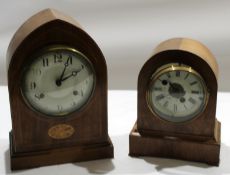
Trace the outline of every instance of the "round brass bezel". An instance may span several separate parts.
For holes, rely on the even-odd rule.
[[[46,117],[57,117],[59,118],[66,117],[72,114],[73,113],[81,111],[91,100],[93,96],[95,90],[96,84],[96,75],[94,67],[91,61],[82,53],[76,49],[72,47],[64,45],[51,45],[47,47],[45,47],[43,48],[30,57],[31,59],[25,67],[23,71],[22,75],[20,79],[21,80],[20,87],[21,94],[23,98],[24,101],[28,107],[34,111],[39,113]],[[55,115],[56,114],[48,114],[35,108],[34,106],[30,104],[29,100],[25,97],[23,90],[23,80],[27,71],[28,67],[32,66],[31,65],[34,61],[36,59],[40,56],[46,53],[50,52],[54,52],[55,51],[69,51],[81,56],[81,58],[85,59],[86,61],[89,65],[91,70],[92,70],[94,82],[92,91],[85,103],[80,107],[79,108],[72,111],[59,114]]]
[[[161,120],[169,123],[178,124],[183,124],[188,123],[194,120],[200,116],[200,114],[204,112],[208,103],[209,95],[209,91],[205,83],[205,82],[199,73],[193,69],[192,68],[191,66],[183,65],[185,64],[173,63],[169,63],[171,64],[164,65],[157,69],[152,75],[150,79],[150,80],[147,91],[146,92],[146,100],[148,107],[152,113],[156,116]],[[154,110],[154,108],[151,96],[151,88],[160,75],[161,75],[168,72],[177,71],[177,70],[181,71],[185,71],[193,74],[198,77],[202,85],[202,87],[204,90],[204,104],[202,109],[200,112],[196,113],[189,119],[185,121],[174,122],[166,119],[164,117],[160,116],[160,114]]]

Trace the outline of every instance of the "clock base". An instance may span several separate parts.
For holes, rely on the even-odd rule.
[[[43,166],[53,165],[58,164],[76,162],[93,160],[100,159],[109,158],[113,158],[114,156],[114,151],[112,143],[110,139],[110,137],[107,143],[106,143],[84,146],[68,147],[49,150],[42,151],[38,151],[22,153],[18,153],[14,152],[12,138],[11,132],[10,134],[10,146],[11,166],[11,170],[17,170],[33,168]]]
[[[194,141],[181,139],[173,137],[165,137],[141,136],[137,129],[137,125],[135,124],[129,136],[129,155],[133,157],[148,156],[157,157],[172,158],[185,160],[206,163],[210,165],[219,166],[220,140],[220,134],[221,124],[217,120],[216,125],[217,129],[216,130],[216,140],[200,141]]]

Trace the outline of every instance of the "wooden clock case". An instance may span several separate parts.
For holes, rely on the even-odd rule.
[[[216,110],[217,90],[218,86],[217,82],[218,74],[218,66],[214,57],[208,49],[202,44],[194,40],[181,38],[176,38],[165,41],[156,48],[155,52],[151,57],[144,65],[141,70],[138,79],[138,115],[136,123],[130,134],[130,156],[151,156],[173,158],[202,162],[213,165],[219,165],[220,141],[220,131],[221,127],[220,122],[217,121],[216,116]],[[176,63],[174,62],[185,64],[190,66],[202,76],[208,89],[209,97],[206,107],[200,114],[190,121],[179,123],[174,123],[163,120],[151,111],[146,100],[146,91],[149,86],[151,75],[161,66],[170,63]]]
[[[46,9],[33,16],[22,25],[15,34],[10,43],[7,54],[8,69],[8,84],[12,123],[12,130],[10,133],[10,146],[11,166],[12,170],[29,168],[47,165],[90,160],[113,157],[113,146],[108,135],[107,118],[107,70],[105,58],[97,45],[94,41],[80,26],[75,20],[53,9]],[[72,47],[84,54],[91,62],[95,70],[96,82],[95,88],[91,98],[81,110],[74,112],[65,117],[50,117],[30,109],[23,98],[20,88],[22,74],[24,67],[30,60],[33,54],[43,48],[50,45],[59,45],[59,44]],[[63,126],[63,125],[72,127],[74,132],[70,137],[62,139],[51,138],[48,133],[50,128]]]

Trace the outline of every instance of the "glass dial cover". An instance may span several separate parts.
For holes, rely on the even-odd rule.
[[[151,81],[148,92],[148,96],[147,100],[152,111],[158,115],[161,118],[167,121],[174,122],[183,122],[191,120],[204,110],[207,100],[208,95],[206,86],[202,78],[199,73],[198,73],[190,67],[186,65],[182,65],[177,63],[171,64],[160,67],[153,75]]]
[[[22,79],[22,83],[21,88],[22,94],[27,104],[35,110],[49,116],[63,116],[78,110],[85,105],[90,98],[93,92],[95,84],[95,75],[93,67],[91,63],[85,55],[75,49],[63,46],[51,46],[51,47],[44,49],[31,58],[31,63],[27,65],[24,71]]]

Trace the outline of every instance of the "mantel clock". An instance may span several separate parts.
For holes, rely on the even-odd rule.
[[[22,25],[15,34],[10,43],[7,54],[8,68],[8,84],[12,123],[12,130],[10,133],[10,142],[11,164],[11,169],[22,169],[61,163],[92,160],[96,159],[113,157],[113,146],[108,135],[107,118],[107,69],[105,59],[100,49],[94,41],[80,26],[75,20],[53,9],[46,9],[33,16]]]

